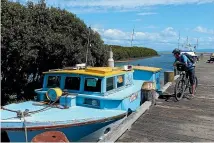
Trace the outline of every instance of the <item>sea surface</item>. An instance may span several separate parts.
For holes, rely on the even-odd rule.
[[[121,66],[130,64],[131,65],[136,65],[140,64],[142,66],[148,66],[162,68],[161,75],[161,79],[163,79],[163,75],[164,71],[173,71],[173,63],[175,59],[174,58],[172,54],[161,54],[160,56],[149,58],[141,59],[125,62],[119,63],[115,63],[115,66]]]

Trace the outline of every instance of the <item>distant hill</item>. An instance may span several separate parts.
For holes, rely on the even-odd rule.
[[[153,49],[144,47],[140,47],[134,46],[136,47],[125,47],[117,45],[107,45],[106,44],[107,48],[112,47],[112,50],[114,54],[114,57],[115,61],[128,60],[135,58],[135,59],[138,58],[147,57],[156,56],[158,55],[157,51],[156,51]]]

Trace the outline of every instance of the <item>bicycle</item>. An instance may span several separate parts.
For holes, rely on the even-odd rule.
[[[189,76],[187,73],[187,71],[185,67],[183,66],[185,65],[180,65],[182,66],[177,66],[177,70],[180,71],[180,76],[176,82],[174,90],[175,95],[175,99],[178,101],[179,101],[183,98],[184,94],[188,87],[189,89],[189,93],[192,94],[192,87],[190,83]],[[198,85],[198,80],[196,76],[195,77],[194,81],[195,80],[194,84],[195,82],[195,92],[193,93],[196,93],[196,89]]]

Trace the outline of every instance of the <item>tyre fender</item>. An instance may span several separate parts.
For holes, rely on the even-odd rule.
[[[146,101],[151,101],[153,106],[154,104],[155,106],[156,102],[157,98],[158,100],[159,95],[155,90],[155,83],[153,82],[144,82],[142,86],[142,90],[141,103],[145,102]]]

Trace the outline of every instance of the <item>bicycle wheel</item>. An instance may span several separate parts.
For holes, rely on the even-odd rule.
[[[195,92],[193,93],[196,93],[196,89],[198,85],[198,80],[196,76],[195,77]],[[189,86],[189,93],[192,94],[192,86]]]
[[[184,95],[185,84],[185,80],[182,79],[177,81],[174,89],[175,95],[175,99],[178,101],[182,99]]]

